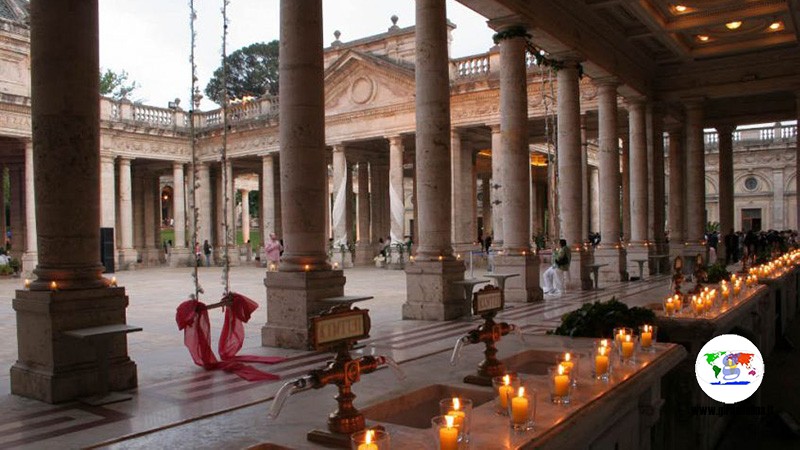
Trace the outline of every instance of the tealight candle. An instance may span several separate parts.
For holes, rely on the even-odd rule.
[[[529,407],[528,399],[525,396],[525,388],[520,386],[517,396],[511,399],[511,420],[513,424],[523,425],[527,423],[529,415],[528,411]]]
[[[117,280],[115,276],[112,276],[110,283],[111,288],[112,287],[116,287],[117,285]]]
[[[608,347],[602,345],[597,347],[597,354],[595,357],[595,377],[599,379],[608,379],[609,360],[608,351]]]
[[[304,266],[304,270],[306,271],[310,271],[310,266],[311,265],[307,264],[305,265]]]
[[[367,430],[365,434],[365,442],[357,447],[357,450],[378,450],[378,446],[373,443],[374,435],[374,430]]]
[[[649,348],[652,344],[652,326],[648,325],[644,325],[641,334],[641,346],[644,348]]]
[[[506,409],[508,406],[508,399],[511,395],[515,389],[511,385],[511,379],[510,375],[504,375],[502,378],[502,384],[498,387],[498,391],[500,406],[502,409]]]
[[[565,374],[565,370],[563,366],[558,366],[557,374],[554,378],[554,391],[556,396],[563,397],[569,394],[569,387],[570,383],[568,375]]]
[[[452,399],[452,409],[447,412],[447,416],[454,416],[454,424],[458,427],[464,429],[465,411],[461,410],[461,406],[460,399],[456,397]]]
[[[56,281],[51,281],[50,285],[50,289],[54,291],[58,289],[58,285],[57,285]]]
[[[455,416],[445,416],[445,426],[439,427],[439,450],[458,450],[458,430],[454,424]]]
[[[664,307],[666,316],[670,317],[674,314],[675,308],[675,302],[674,302],[672,297],[668,297],[665,303]]]
[[[574,366],[574,364],[572,360],[571,359],[571,355],[568,351],[567,353],[565,353],[563,357],[563,361],[560,362],[560,365],[564,366],[565,372],[566,374],[570,374]]]
[[[31,283],[30,279],[27,279],[27,277],[24,281],[24,288],[26,289],[30,289]]]
[[[634,348],[634,344],[631,340],[631,335],[625,335],[625,340],[621,342],[622,354],[623,359],[629,359],[633,356]]]

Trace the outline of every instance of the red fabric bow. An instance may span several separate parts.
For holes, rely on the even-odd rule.
[[[220,369],[231,372],[248,381],[275,380],[280,379],[278,375],[259,370],[242,362],[254,362],[270,364],[276,363],[286,360],[281,357],[270,357],[251,355],[236,355],[243,345],[244,341],[244,328],[243,323],[248,321],[252,313],[258,306],[256,302],[240,294],[230,292],[231,305],[225,308],[225,315],[223,327],[218,347],[221,361],[217,360],[210,344],[210,326],[207,306],[198,300],[187,300],[179,305],[176,312],[176,320],[179,330],[184,330],[184,342],[192,357],[194,363],[208,370],[215,370]]]

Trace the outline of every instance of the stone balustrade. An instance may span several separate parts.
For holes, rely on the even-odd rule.
[[[779,126],[762,127],[745,129],[740,129],[733,132],[733,142],[748,146],[754,146],[785,142],[788,143],[794,143],[797,135],[797,125],[783,125]],[[704,139],[705,147],[707,152],[714,152],[718,151],[718,147],[719,137],[717,131],[708,131],[704,133]]]
[[[464,78],[487,75],[490,71],[490,60],[488,52],[483,54],[475,55],[453,60],[453,63],[456,68],[456,78]]]

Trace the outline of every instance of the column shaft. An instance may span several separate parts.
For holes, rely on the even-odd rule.
[[[620,242],[620,161],[617,131],[617,85],[609,83],[598,85],[598,116],[599,150],[598,154],[599,164],[599,201],[601,244],[602,247],[616,247]]]
[[[725,237],[734,230],[734,169],[732,133],[736,127],[730,126],[717,126],[718,138],[719,160],[719,177],[718,181],[719,189],[719,219],[720,249],[725,249],[718,252],[719,261],[726,261],[729,249],[725,248]]]
[[[335,145],[333,151],[333,186],[334,190],[333,195],[333,211],[332,215],[333,229],[333,242],[335,249],[343,245],[347,246],[348,238],[347,221],[346,217],[347,211],[346,205],[347,201],[347,181],[348,169],[343,145]]]
[[[481,239],[487,235],[491,235],[493,231],[493,226],[492,203],[491,174],[485,174],[481,176],[481,186],[482,198],[481,202],[483,231],[484,236],[481,236]]]
[[[502,248],[504,240],[504,229],[503,224],[504,216],[503,212],[504,206],[504,195],[505,191],[504,184],[503,173],[505,166],[503,162],[502,139],[501,128],[499,124],[490,126],[491,132],[491,144],[492,152],[491,165],[492,171],[490,188],[491,186],[491,229],[493,236],[493,247],[498,248]]]
[[[28,140],[25,143],[25,208],[26,226],[25,253],[22,260],[23,270],[27,273],[31,273],[35,267],[38,259],[37,252],[37,243],[35,202],[33,148],[32,141]],[[0,242],[3,242],[5,238],[5,233],[1,238]],[[4,198],[0,188],[0,199]]]
[[[644,101],[640,99],[630,100],[628,108],[629,116],[630,150],[630,187],[631,197],[630,201],[631,223],[631,242],[639,246],[648,240],[648,176],[647,143]]]
[[[183,163],[173,163],[173,186],[174,232],[175,238],[173,244],[174,248],[186,248],[186,204],[184,186],[185,186],[184,173],[184,168]]]
[[[451,135],[452,161],[452,208],[453,225],[452,241],[455,249],[460,252],[471,249],[476,236],[475,214],[476,204],[476,190],[474,174],[473,152],[471,148],[463,142],[459,133],[454,130]]]
[[[623,240],[627,242],[631,241],[631,196],[630,173],[631,169],[630,164],[630,138],[626,135],[621,138],[622,142],[621,155],[621,169],[622,191],[621,203],[622,215],[622,230]]]
[[[362,161],[358,164],[357,173],[358,188],[357,205],[357,241],[363,245],[370,243],[370,216],[369,167],[368,163]]]
[[[559,155],[558,162],[559,184],[558,182],[559,195],[560,221],[561,235],[571,247],[583,243],[583,237],[581,232],[583,203],[581,174],[582,168],[580,133],[580,114],[578,74],[576,65],[568,63],[565,67],[558,71],[558,118],[557,122]]]
[[[650,248],[658,254],[663,254],[665,215],[665,185],[663,123],[663,115],[659,105],[650,104],[648,108],[648,139],[649,145],[648,158],[649,176],[651,189],[650,190],[649,209],[652,213],[652,222],[650,238],[657,246]]]
[[[242,190],[241,199],[241,216],[243,243],[245,244],[249,243],[250,239],[250,217],[249,198],[250,190]]]
[[[262,174],[260,192],[262,224],[262,242],[268,242],[270,233],[275,232],[275,225],[276,221],[275,212],[275,205],[276,203],[273,167],[274,163],[274,159],[272,155],[266,155],[262,157]]]
[[[12,164],[9,168],[10,184],[10,222],[12,234],[11,239],[11,254],[13,257],[20,258],[25,250],[25,215],[24,202],[25,198],[24,187],[24,166],[21,164]]]
[[[685,156],[682,127],[669,130],[669,221],[670,227],[669,234],[671,247],[675,248],[683,246],[686,238],[685,229]]]
[[[703,120],[703,112],[699,103],[692,103],[687,105],[686,114],[687,139],[686,198],[687,208],[686,239],[692,244],[699,244],[704,240],[706,219],[705,210],[705,162]]]
[[[115,205],[117,198],[115,185],[116,183],[115,176],[114,157],[103,155],[101,159],[101,227],[108,228],[115,228],[116,220],[116,212]]]
[[[198,163],[197,168],[197,191],[196,195],[199,209],[198,214],[198,243],[202,246],[207,239],[213,245],[212,222],[212,211],[211,180],[209,166],[205,163]]]
[[[389,192],[390,214],[391,221],[390,228],[390,232],[392,243],[402,242],[405,233],[404,228],[405,218],[404,187],[403,152],[404,150],[401,136],[394,136],[389,139],[390,146],[389,165]]]
[[[529,251],[530,243],[530,157],[528,147],[527,93],[525,54],[527,41],[522,36],[501,41],[500,46],[501,65],[500,80],[500,110],[501,146],[503,170],[504,197],[503,220],[503,247],[506,252],[516,254]]]

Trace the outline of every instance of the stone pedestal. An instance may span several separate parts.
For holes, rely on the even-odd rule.
[[[431,320],[449,320],[461,317],[467,313],[467,306],[464,299],[464,292],[462,286],[452,285],[453,281],[463,280],[465,267],[462,261],[450,259],[440,261],[418,261],[406,265],[407,293],[407,299],[402,308],[402,319]]]
[[[590,275],[592,273],[588,267],[592,262],[592,257],[590,252],[581,245],[577,249],[574,245],[571,250],[571,261],[568,273],[568,277],[566,283],[567,290],[571,291],[586,290],[590,290],[593,286],[593,282]]]
[[[11,393],[51,403],[67,401],[78,397],[98,394],[99,377],[99,366],[90,342],[66,337],[62,333],[70,330],[114,324],[124,324],[126,320],[125,309],[129,301],[122,287],[62,291],[17,291],[12,305],[16,312],[19,343],[18,359],[10,371]],[[133,389],[137,386],[136,364],[128,357],[126,335],[109,336],[109,377],[107,385],[112,391]]]
[[[347,248],[343,251],[340,249],[334,248],[331,255],[330,260],[331,264],[337,263],[340,268],[349,268],[353,267],[353,254]]]
[[[267,295],[267,322],[262,328],[262,346],[299,349],[308,349],[308,318],[330,308],[331,304],[322,304],[318,300],[344,295],[345,278],[341,270],[324,270],[322,271],[296,272],[267,272],[265,280]]]
[[[519,277],[512,277],[507,279],[505,285],[505,300],[509,302],[534,302],[543,300],[543,292],[540,286],[540,274],[539,269],[540,265],[538,256],[529,253],[525,255],[496,255],[494,262],[494,272],[502,274],[519,274]]]
[[[374,256],[374,246],[370,242],[366,241],[360,241],[356,243],[354,265],[372,265]]]
[[[188,248],[185,247],[181,248],[176,247],[171,249],[169,255],[168,259],[168,263],[170,267],[183,267],[187,266],[192,265],[193,252]]]
[[[627,254],[626,249],[613,246],[601,247],[594,250],[594,264],[607,264],[606,266],[599,268],[598,274],[600,281],[607,282],[612,282],[627,281],[629,278],[629,274],[627,262]]]
[[[627,249],[627,261],[628,271],[630,276],[640,277],[640,279],[646,278],[646,274],[650,273],[649,247],[641,243],[631,243]],[[635,260],[646,260],[642,267],[642,274],[639,273],[639,263]]]
[[[138,253],[135,248],[119,248],[117,253],[118,261],[117,267],[121,270],[126,270],[137,263]],[[183,249],[187,250],[188,253],[188,249]]]

